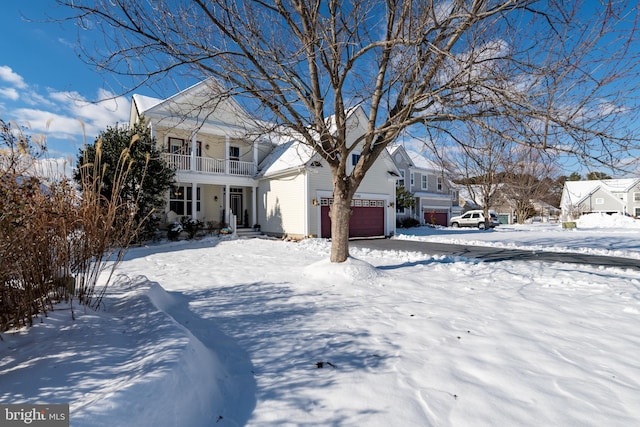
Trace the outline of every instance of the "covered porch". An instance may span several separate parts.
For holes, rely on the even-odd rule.
[[[241,228],[250,228],[257,223],[257,213],[256,204],[257,187],[252,185],[214,184],[178,181],[169,191],[168,202],[166,208],[166,225],[177,222],[186,217],[203,222],[206,229],[219,229],[224,227]]]

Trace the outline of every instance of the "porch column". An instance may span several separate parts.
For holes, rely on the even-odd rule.
[[[229,166],[229,158],[230,142],[230,138],[227,134],[225,137],[225,153],[224,157],[225,163],[225,174],[229,174],[230,169]],[[228,185],[227,187],[227,199],[228,197]]]
[[[250,227],[254,224],[258,224],[257,212],[257,208],[258,198],[257,200],[258,194],[258,187],[254,185],[253,189],[252,206],[252,217],[253,223],[251,224],[247,224],[244,226]]]
[[[225,216],[225,220],[224,220],[229,226],[230,224],[230,217],[231,213],[230,204],[230,188],[229,184],[225,184],[225,198],[224,202]]]
[[[192,219],[196,220],[198,219],[197,214],[197,183],[194,182],[191,184],[192,188],[192,198],[191,203],[192,209]]]
[[[193,132],[191,136],[191,168],[189,168],[193,171],[196,171],[197,169],[196,157],[197,153],[197,133]]]

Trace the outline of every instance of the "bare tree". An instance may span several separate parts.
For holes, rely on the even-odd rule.
[[[185,2],[124,0],[58,0],[79,24],[81,42],[85,28],[100,32],[105,43],[83,45],[84,58],[102,70],[142,78],[137,83],[146,85],[180,70],[202,77],[216,76],[235,96],[245,99],[259,117],[294,131],[329,164],[333,177],[332,238],[331,260],[338,263],[347,259],[351,199],[368,170],[384,150],[405,128],[419,126],[432,133],[452,133],[456,123],[480,123],[485,116],[504,116],[516,124],[521,133],[502,136],[514,142],[577,155],[595,161],[610,162],[634,143],[628,125],[637,111],[629,109],[631,92],[622,88],[620,83],[636,71],[637,55],[630,47],[636,42],[635,23],[638,12],[634,1],[612,0],[595,5],[593,1],[531,0],[347,0],[274,0],[194,0]],[[346,118],[350,108],[362,104],[368,111],[367,133],[353,143],[347,141]],[[362,153],[352,173],[347,173],[347,161],[355,148]],[[502,129],[488,128],[500,136]]]
[[[464,132],[459,132],[455,138],[455,144],[441,154],[450,174],[456,177],[457,182],[465,186],[467,192],[473,203],[479,205],[484,211],[485,217],[489,217],[489,209],[497,200],[499,196],[499,190],[502,180],[508,152],[513,143],[499,135],[492,132],[488,128],[499,128],[494,124],[484,127],[470,123]]]
[[[502,196],[512,208],[518,223],[521,224],[536,212],[535,204],[541,202],[551,191],[555,181],[552,177],[558,176],[557,167],[553,158],[540,150],[523,146],[515,146],[512,150],[505,164],[505,172],[502,179],[503,183],[500,189]]]

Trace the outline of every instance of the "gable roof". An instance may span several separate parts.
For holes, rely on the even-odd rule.
[[[562,198],[563,199],[562,206],[575,205],[580,204],[590,196],[600,189],[613,194],[614,193],[627,192],[640,181],[640,179],[631,178],[625,179],[594,180],[582,181],[565,181]]]
[[[407,150],[407,153],[416,168],[437,171],[441,171],[442,169],[437,163],[427,158],[423,155],[415,151],[411,150]]]
[[[403,146],[399,144],[394,144],[387,148],[389,155],[393,156],[397,153],[401,153],[401,154],[408,162],[413,168],[428,170],[437,172],[442,171],[442,167],[435,162],[429,159],[415,150],[407,149]]]
[[[271,134],[270,139],[274,142],[276,146],[260,165],[258,177],[266,177],[298,170],[311,164],[315,161],[319,161],[320,157],[313,148],[306,144],[302,136],[291,130],[286,130],[281,132]],[[355,129],[359,127],[363,129],[367,126],[366,114],[360,105],[347,110],[346,116],[347,120],[347,131]],[[389,157],[389,153],[386,151],[381,153],[379,158],[387,163],[391,173],[399,177],[398,171],[394,164]],[[334,120],[333,116],[326,118],[331,130],[335,132]]]
[[[260,165],[259,177],[271,176],[282,173],[296,170],[302,168],[309,163],[316,153],[313,148],[297,139],[290,139],[285,142],[278,143],[272,151],[263,161]]]
[[[160,123],[170,126],[185,120],[195,121],[200,124],[205,124],[218,130],[227,130],[231,128],[245,129],[251,128],[256,121],[226,90],[215,78],[209,78],[195,84],[188,88],[165,99],[159,99],[137,94],[133,95],[131,119],[136,121],[139,116],[149,117]]]

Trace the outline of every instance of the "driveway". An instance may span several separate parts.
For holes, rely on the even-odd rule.
[[[628,258],[606,256],[577,253],[566,253],[502,248],[482,246],[474,246],[394,239],[365,239],[361,240],[351,240],[350,247],[367,248],[377,250],[394,250],[419,252],[429,255],[449,255],[480,259],[487,262],[503,261],[510,260],[533,261],[560,262],[564,263],[585,264],[604,267],[613,267],[640,270],[640,260]]]

